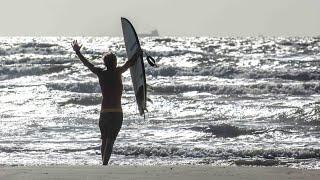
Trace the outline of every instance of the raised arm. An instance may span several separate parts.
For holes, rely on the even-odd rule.
[[[136,63],[137,59],[141,56],[143,56],[143,52],[140,48],[132,57],[132,58],[127,61],[124,65],[120,67],[120,72],[122,73],[126,71],[132,66]]]
[[[100,69],[96,67],[91,63],[81,54],[80,50],[82,46],[83,45],[79,45],[77,41],[78,40],[74,40],[71,45],[76,54],[85,66],[89,68],[89,70],[96,74],[97,74],[99,70]]]

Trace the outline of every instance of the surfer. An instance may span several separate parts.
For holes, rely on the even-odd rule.
[[[102,101],[99,122],[99,126],[101,134],[101,138],[102,142],[101,147],[101,153],[102,157],[103,165],[108,165],[109,160],[111,155],[114,143],[121,128],[123,120],[123,116],[121,104],[121,99],[123,88],[121,74],[125,72],[130,67],[134,65],[139,56],[142,56],[143,54],[141,49],[137,51],[133,57],[127,61],[123,66],[117,67],[117,59],[115,55],[111,52],[104,54],[102,59],[106,68],[100,68],[95,66],[91,63],[81,54],[80,50],[82,46],[75,40],[71,44],[73,49],[78,57],[87,68],[92,72],[98,76],[100,86],[102,94]]]

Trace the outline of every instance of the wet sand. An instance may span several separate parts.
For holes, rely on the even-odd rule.
[[[46,166],[40,166],[36,167],[0,167],[0,179],[3,180],[102,180],[107,179],[130,180],[138,180],[142,179],[151,180],[210,180],[214,179],[227,180],[257,180],[255,179],[264,180],[268,180],[275,179],[284,180],[288,179],[293,180],[300,180],[304,179],[309,180],[316,180],[320,179],[320,170],[315,170],[297,169],[277,167],[223,167],[201,166],[163,166],[159,167],[153,166],[111,166],[107,167],[99,166],[54,166],[50,167]]]

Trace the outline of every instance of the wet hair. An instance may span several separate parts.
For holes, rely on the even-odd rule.
[[[117,59],[114,53],[110,52],[107,53],[106,52],[103,56],[103,59],[104,63],[108,70],[109,69],[115,69],[117,65]]]

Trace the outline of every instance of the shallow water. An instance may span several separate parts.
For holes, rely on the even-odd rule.
[[[316,169],[320,169],[320,132],[320,85],[319,81],[320,37],[288,38],[277,37],[221,38],[195,37],[184,38],[180,37],[141,38],[142,47],[157,60],[158,68],[153,68],[146,64],[147,82],[149,86],[148,97],[153,101],[148,104],[148,112],[145,119],[139,116],[133,93],[129,71],[123,75],[124,89],[122,102],[124,111],[124,123],[115,145],[111,163],[115,165],[151,165],[186,164],[283,166]],[[122,38],[108,37],[1,37],[0,42],[0,126],[0,165],[93,165],[100,164],[100,145],[98,120],[101,97],[97,78],[85,68],[75,56],[70,45],[73,39],[78,39],[84,46],[82,53],[98,66],[102,66],[101,55],[106,51],[112,50],[117,54],[120,64],[124,63],[126,55]]]

